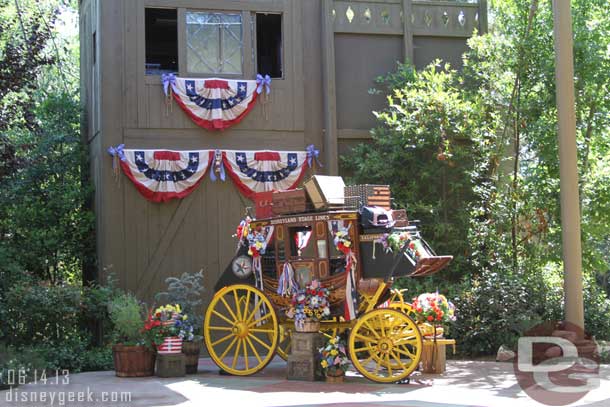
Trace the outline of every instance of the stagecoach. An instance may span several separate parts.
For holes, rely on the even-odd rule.
[[[285,359],[289,356],[294,322],[285,315],[290,303],[291,297],[282,293],[279,280],[287,263],[291,265],[295,282],[303,288],[313,280],[319,280],[329,291],[332,318],[321,322],[321,333],[334,336],[340,334],[346,337],[349,356],[356,370],[372,381],[390,383],[406,379],[418,366],[422,354],[424,333],[410,314],[411,309],[400,291],[391,289],[397,277],[424,277],[440,271],[451,261],[452,256],[437,256],[421,237],[417,226],[409,224],[385,230],[366,229],[359,210],[337,209],[307,213],[289,214],[251,221],[247,227],[257,235],[258,244],[252,252],[252,239],[246,240],[242,228],[238,229],[239,246],[236,255],[215,286],[216,292],[206,312],[204,326],[204,338],[209,354],[219,368],[233,375],[251,375],[263,369],[276,354]],[[382,244],[388,233],[397,233],[418,244],[422,253],[416,257],[408,253],[408,244],[399,250],[389,251]],[[346,291],[351,289],[347,279],[352,279],[357,294],[356,317],[348,321],[345,317]],[[350,243],[350,258],[335,245],[335,238],[340,230]]]

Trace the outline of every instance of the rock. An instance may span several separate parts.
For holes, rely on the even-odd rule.
[[[561,348],[558,346],[550,346],[544,353],[545,357],[549,358],[553,358],[562,356],[563,353]]]
[[[517,354],[503,345],[498,349],[496,360],[498,362],[505,362],[510,361],[514,359],[516,355]]]

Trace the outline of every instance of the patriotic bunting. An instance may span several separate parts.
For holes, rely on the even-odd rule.
[[[191,193],[204,177],[214,154],[213,150],[183,151],[155,150],[143,150],[125,149],[120,146],[116,148],[111,147],[108,151],[112,155],[119,158],[121,167],[126,176],[132,181],[140,193],[147,199],[154,202],[163,202],[175,198],[182,198]]]
[[[145,198],[154,202],[162,202],[175,198],[183,198],[191,193],[202,180],[209,168],[214,167],[210,174],[212,181],[225,180],[225,172],[233,180],[241,193],[248,198],[252,199],[256,193],[293,189],[298,186],[311,162],[317,159],[318,151],[312,146],[307,147],[307,151],[299,151],[293,152],[277,151],[198,150],[186,151],[127,149],[122,145],[108,148],[108,152],[114,159],[113,169],[117,175],[119,166]]]
[[[163,88],[167,97],[172,96],[176,102],[196,124],[209,130],[223,130],[241,121],[254,106],[257,97],[263,90],[263,86],[269,93],[270,80],[263,82],[255,80],[231,80],[215,78],[201,79],[181,78],[171,74],[164,74],[162,78]]]
[[[238,188],[247,198],[253,198],[256,193],[263,192],[295,189],[300,182],[308,166],[308,155],[307,151],[299,152],[267,151],[247,151],[225,150],[223,154],[223,162],[226,167],[227,172]]]

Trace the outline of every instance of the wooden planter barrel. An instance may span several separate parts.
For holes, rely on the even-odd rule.
[[[154,370],[156,354],[148,348],[144,346],[136,346],[114,345],[113,348],[113,357],[116,376],[121,377],[142,377],[151,376],[154,374]]]
[[[193,374],[197,373],[198,369],[198,364],[201,346],[201,341],[194,341],[190,342],[185,340],[182,345],[182,352],[186,357],[186,374]]]

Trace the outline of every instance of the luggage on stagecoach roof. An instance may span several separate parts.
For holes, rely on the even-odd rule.
[[[314,175],[307,181],[303,185],[315,210],[318,211],[322,210],[341,209],[345,203],[344,193],[345,185],[341,176],[330,176]]]

